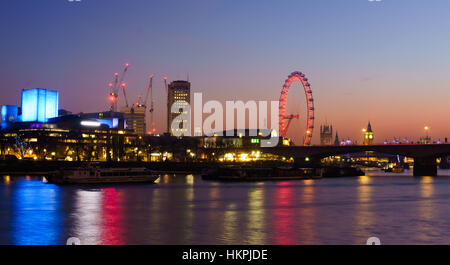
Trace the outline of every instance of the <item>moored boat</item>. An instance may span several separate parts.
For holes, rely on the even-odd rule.
[[[329,167],[324,167],[318,170],[320,173],[319,175],[324,178],[331,178],[344,177],[363,176],[365,175],[364,171],[357,167],[346,166],[342,167],[336,166],[327,166]]]
[[[144,167],[138,168],[104,168],[89,166],[85,167],[69,168],[63,168],[54,173],[47,176],[48,183],[59,184],[96,184],[119,183],[153,183],[160,177],[153,173],[153,171]]]
[[[314,177],[312,169],[300,169],[279,167],[275,168],[262,168],[240,167],[222,167],[210,169],[202,175],[202,179],[206,180],[227,181],[266,181],[289,180],[308,179]]]
[[[400,173],[404,172],[405,168],[403,165],[401,165],[395,164],[397,165],[392,165],[385,168],[384,169],[385,172]]]

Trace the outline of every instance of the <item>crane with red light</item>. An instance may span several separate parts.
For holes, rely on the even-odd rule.
[[[153,75],[151,75],[149,85],[146,96],[146,103],[148,99],[148,94],[150,91],[150,107],[149,111],[150,113],[150,134],[154,134],[156,131],[156,130],[154,122],[154,105],[153,92],[152,83]]]
[[[168,89],[167,80],[167,76],[165,76],[163,77],[164,81],[164,85],[166,94],[166,98],[168,95]]]
[[[118,73],[115,73],[113,82],[109,83],[110,92],[109,96],[109,100],[111,104],[110,111],[117,111],[117,107],[118,93],[117,89],[116,89],[118,81]]]
[[[110,111],[116,112],[117,110],[117,106],[119,90],[119,86],[121,87],[123,92],[126,104],[128,107],[128,102],[126,96],[125,88],[126,84],[123,82],[128,69],[129,65],[127,62],[123,71],[120,77],[119,78],[119,73],[115,72],[113,82],[109,83],[110,92],[109,95],[109,100],[111,104]]]
[[[149,95],[150,97],[150,106],[149,110],[150,114],[151,114],[150,119],[151,128],[149,134],[153,134],[156,130],[154,124],[153,116],[154,106],[153,94],[152,89],[152,87],[153,73],[150,77],[149,83],[146,92],[145,98],[143,99],[142,95],[139,95],[137,100],[135,104],[131,106],[131,109],[138,108],[145,108],[144,113],[148,106],[148,104],[147,106]]]
[[[126,83],[122,82],[121,85],[122,90],[124,97],[125,102],[125,106],[127,107],[129,106],[126,94],[125,86],[126,88]]]
[[[156,130],[154,124],[153,114],[154,110],[154,101],[153,96],[152,85],[153,73],[150,77],[149,83],[144,100],[143,102],[137,101],[139,102],[138,104],[146,108],[147,108],[147,104],[149,95],[150,95],[150,106],[149,110],[150,114],[150,126],[151,126],[150,130],[150,134],[152,134],[156,132]]]

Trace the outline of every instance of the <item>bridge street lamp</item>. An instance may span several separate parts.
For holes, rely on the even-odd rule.
[[[420,142],[424,144],[432,143],[431,142],[431,138],[429,136],[429,132],[428,134],[429,128],[430,127],[426,126],[424,128],[426,134],[424,138],[423,139],[422,137]]]
[[[365,144],[366,140],[365,142],[365,137],[367,130],[368,129],[364,128],[361,130],[363,135],[363,139],[362,143]]]

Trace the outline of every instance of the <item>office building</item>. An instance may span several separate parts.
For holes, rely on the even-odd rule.
[[[167,103],[167,130],[170,134],[174,134],[173,130],[176,130],[177,135],[190,135],[190,121],[188,120],[179,121],[174,124],[172,131],[172,124],[175,118],[182,113],[182,108],[186,108],[190,103],[190,82],[186,81],[179,81],[172,81],[168,86]],[[172,106],[178,110],[172,113]],[[184,122],[185,126],[182,126]]]
[[[124,118],[126,121],[126,129],[133,130],[136,134],[140,135],[144,135],[146,133],[145,112],[146,108],[142,105],[134,105],[130,107],[122,107],[120,112],[124,113]]]

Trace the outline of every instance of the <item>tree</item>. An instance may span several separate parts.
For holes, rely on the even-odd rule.
[[[29,149],[30,148],[28,143],[26,142],[17,134],[15,140],[15,147],[18,148],[18,149],[20,153],[21,159],[23,159],[26,153]]]

